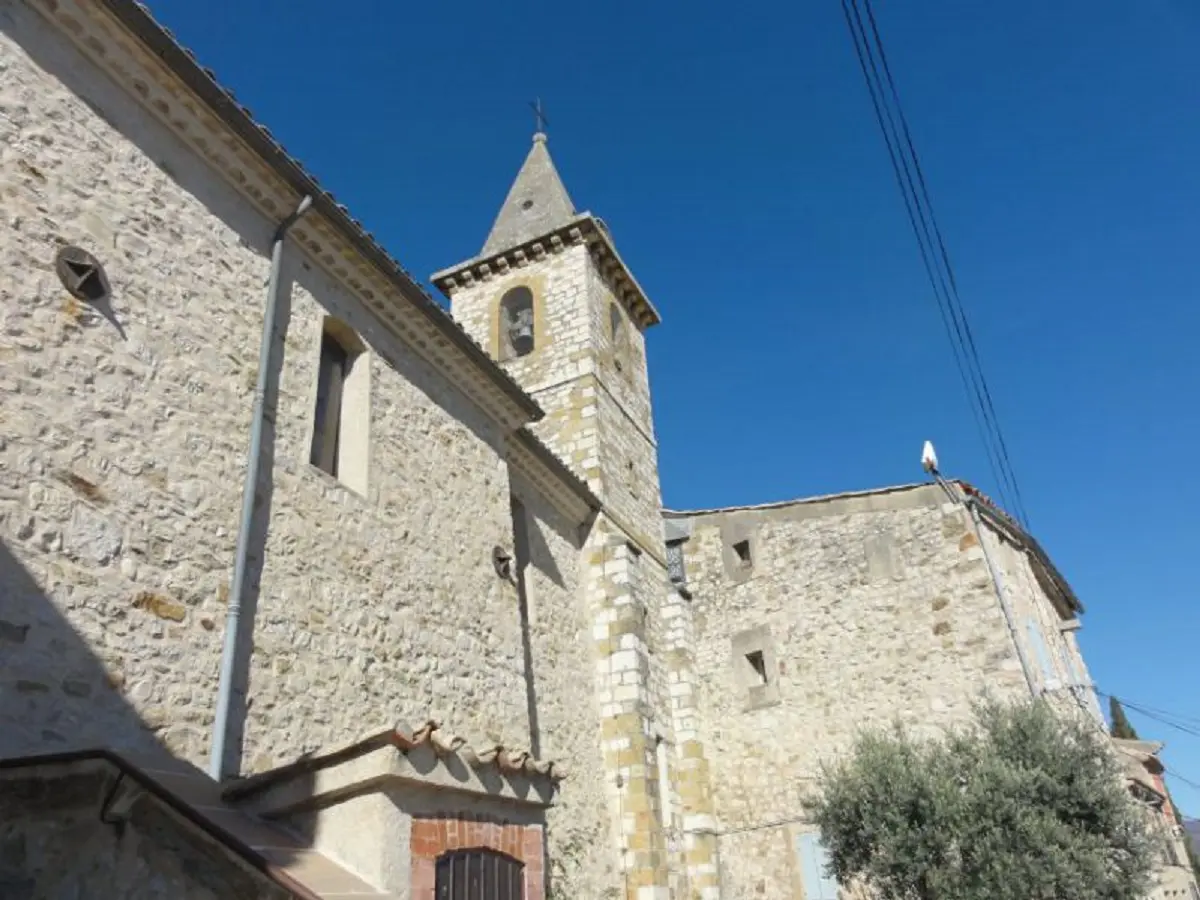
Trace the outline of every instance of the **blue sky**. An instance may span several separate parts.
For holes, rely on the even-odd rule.
[[[550,148],[576,205],[602,215],[665,322],[649,335],[665,503],[676,508],[752,503],[920,480],[920,444],[934,439],[945,471],[996,493],[887,161],[838,2],[561,5],[291,0],[151,0],[152,11],[419,277],[476,254],[530,142],[532,97],[542,97],[550,120]],[[1197,454],[1200,431],[1200,85],[1200,8],[1191,0],[1063,0],[998,4],[910,0],[876,9],[1034,529],[1089,608],[1082,639],[1096,682],[1110,693],[1200,720],[1200,541]],[[1130,713],[1143,736],[1167,740],[1167,765],[1200,784],[1200,740]],[[1200,816],[1200,791],[1174,781],[1184,812]]]

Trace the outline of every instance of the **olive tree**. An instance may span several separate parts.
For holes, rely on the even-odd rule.
[[[808,801],[809,814],[821,830],[832,873],[843,883],[862,882],[884,900],[1132,900],[1147,895],[1153,863],[1152,844],[1142,814],[1126,790],[1108,739],[1095,726],[1071,717],[1059,717],[1042,700],[1019,705],[979,704],[973,724],[935,740],[918,741],[900,727],[861,735],[847,758],[823,770],[819,792]]]

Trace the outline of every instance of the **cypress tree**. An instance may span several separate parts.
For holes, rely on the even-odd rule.
[[[1129,721],[1121,703],[1116,697],[1110,697],[1110,707],[1111,733],[1112,737],[1120,739],[1137,740],[1139,739],[1136,731]]]

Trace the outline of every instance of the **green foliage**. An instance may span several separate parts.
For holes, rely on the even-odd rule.
[[[1120,771],[1105,737],[1083,721],[1060,719],[1041,701],[1017,706],[979,705],[974,726],[933,741],[917,741],[900,729],[862,735],[847,759],[823,772],[821,795],[809,802],[809,813],[822,832],[834,873],[844,884],[861,878],[887,900],[1132,900],[1145,894],[1153,861],[1151,843],[1140,811],[1122,786]]]
[[[1116,697],[1110,697],[1110,707],[1111,733],[1112,737],[1120,739],[1139,740],[1137,732],[1129,721],[1122,705]]]

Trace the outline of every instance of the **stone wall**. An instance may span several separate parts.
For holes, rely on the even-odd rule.
[[[617,885],[617,860],[612,848],[603,763],[599,740],[599,716],[592,673],[594,657],[591,648],[592,615],[580,579],[580,528],[566,521],[519,478],[514,478],[514,489],[523,506],[530,554],[524,577],[528,610],[531,690],[536,702],[536,728],[539,755],[561,765],[567,776],[547,814],[549,885],[553,898],[601,896]]]
[[[996,567],[998,578],[1012,609],[1017,636],[1026,655],[1035,689],[1058,706],[1086,712],[1097,726],[1106,727],[1091,678],[1081,651],[1076,613],[1056,605],[1049,599],[1048,592],[1030,555],[992,528],[986,528],[981,532]]]
[[[535,343],[533,351],[525,356],[502,360],[507,371],[535,398],[539,392],[590,371],[591,331],[586,309],[586,270],[589,254],[583,244],[563,247],[536,260],[531,258],[526,264],[455,290],[451,299],[452,314],[462,327],[496,359],[502,358],[499,307],[502,297],[511,289],[520,286],[528,287],[534,298]]]
[[[588,310],[593,347],[596,421],[602,497],[607,511],[638,544],[661,559],[661,491],[645,349],[645,335],[616,300],[608,280],[589,257],[587,266]],[[612,318],[614,311],[620,323],[614,340]],[[651,602],[657,604],[660,590]]]
[[[8,900],[119,897],[123,900],[225,900],[232,897],[252,897],[264,900],[288,900],[294,895],[248,865],[151,796],[145,794],[134,802],[127,821],[105,823],[100,818],[105,798],[120,773],[104,765],[82,765],[47,776],[8,774],[0,780],[0,895]]]
[[[589,272],[590,324],[597,363],[596,370],[608,392],[625,411],[635,429],[644,433],[653,442],[654,430],[646,350],[646,336],[614,294],[608,280],[592,265]],[[619,324],[614,332],[614,315]]]
[[[528,287],[534,298],[535,349],[525,356],[501,360],[504,367],[545,410],[545,417],[533,425],[531,431],[595,490],[601,487],[599,462],[597,456],[596,386],[592,375],[595,363],[587,286],[590,261],[585,245],[561,246],[556,251],[503,274],[456,288],[451,297],[451,312],[458,323],[496,359],[501,359],[500,301],[509,290],[519,286]]]
[[[595,400],[598,425],[598,457],[601,475],[602,495],[607,511],[639,544],[661,558],[662,548],[660,507],[661,501],[658,474],[657,446],[630,419],[626,410],[609,392],[602,381],[597,387]]]
[[[517,286],[528,286],[534,297],[535,349],[526,356],[503,360],[504,367],[545,408],[546,418],[533,426],[533,431],[602,497],[612,516],[644,547],[658,547],[660,492],[645,349],[645,336],[619,304],[584,244],[563,247],[496,276],[453,289],[451,302],[454,318],[498,359],[501,355],[499,302],[506,292]],[[613,310],[619,322],[614,340]]]
[[[975,529],[963,507],[950,503],[938,487],[922,487],[672,518],[673,524],[692,531],[683,547],[691,606],[672,615],[693,631],[694,674],[675,677],[679,707],[694,706],[704,757],[690,767],[707,768],[717,829],[723,898],[802,897],[795,841],[806,830],[800,801],[814,786],[820,763],[846,749],[859,728],[901,720],[919,734],[931,734],[968,718],[972,701],[986,689],[999,698],[1029,695]],[[1034,617],[1049,632],[1058,617],[1045,594],[1019,571],[1026,554],[999,545],[986,528],[984,534],[1004,560],[1002,578],[1018,616]],[[700,796],[691,808],[703,813],[703,788],[688,788]],[[749,562],[737,551],[748,541]]]
[[[82,745],[141,741],[140,723],[189,761],[206,758],[239,510],[268,264],[269,223],[69,47],[21,2],[0,4],[0,204],[6,221],[0,235],[0,380],[6,424],[0,442],[1,540],[10,558],[0,608],[0,635],[20,653],[0,705],[0,755]],[[502,437],[477,408],[387,332],[292,245],[286,254],[285,292],[268,398],[269,419],[247,601],[257,609],[246,740],[247,768],[258,770],[387,724],[437,718],[474,741],[529,745],[519,612],[491,565],[491,549],[512,541],[507,470],[501,458]],[[368,347],[370,454],[366,493],[353,491],[308,464],[321,319],[328,313],[347,323]],[[66,294],[53,272],[54,253],[62,242],[76,243],[99,257],[112,283],[112,321]],[[66,634],[94,658],[79,679],[60,650]]]

